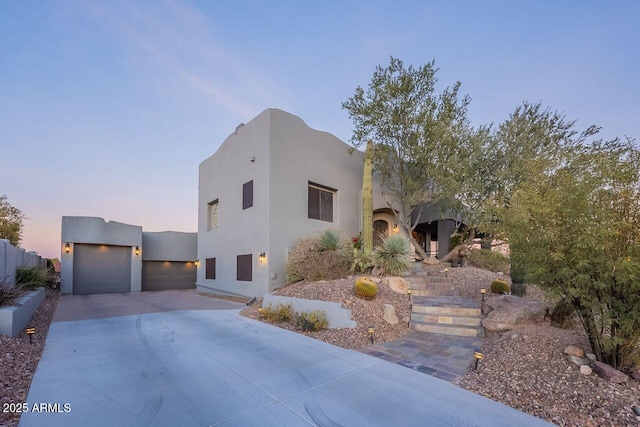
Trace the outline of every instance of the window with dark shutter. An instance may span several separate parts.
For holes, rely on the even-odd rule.
[[[253,206],[253,180],[252,180],[244,184],[243,185],[243,189],[242,208],[243,210],[249,208]]]
[[[243,255],[237,255],[237,281],[252,281],[252,254],[247,254]]]
[[[216,277],[216,258],[207,258],[206,261],[206,274],[205,278],[208,279],[215,279]]]
[[[308,218],[320,220],[329,222],[333,222],[333,200],[336,190],[317,184],[309,182],[308,193]]]

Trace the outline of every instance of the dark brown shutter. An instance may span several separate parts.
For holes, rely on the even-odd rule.
[[[237,255],[237,281],[252,281],[252,254],[247,254],[243,255]]]
[[[216,258],[207,258],[206,261],[206,279],[215,279],[216,277]]]
[[[243,204],[242,208],[243,210],[249,208],[253,206],[253,180],[252,180],[244,184],[243,185]]]

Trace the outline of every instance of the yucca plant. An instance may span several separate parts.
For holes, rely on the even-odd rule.
[[[343,238],[339,232],[332,230],[326,230],[319,233],[317,240],[319,251],[319,256],[314,267],[319,273],[319,279],[328,280],[343,277],[348,273],[353,259],[353,255],[351,245],[347,240]]]
[[[349,258],[351,252],[351,248],[348,242],[344,239],[342,237],[340,233],[336,231],[328,229],[319,233],[318,238],[318,245],[321,253],[329,251],[334,253],[339,256],[346,258]]]
[[[382,275],[387,276],[397,276],[408,270],[411,266],[410,248],[410,244],[407,238],[397,235],[393,235],[388,237],[383,237],[382,244],[377,247],[373,255],[373,263],[375,267],[379,269]]]

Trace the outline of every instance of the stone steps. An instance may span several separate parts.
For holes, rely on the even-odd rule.
[[[475,302],[459,297],[456,290],[452,279],[438,272],[419,271],[414,268],[412,275],[404,277],[411,289],[412,301],[412,310],[410,324],[411,330],[438,334],[471,337],[484,337],[484,330],[481,324],[482,317],[480,308]]]
[[[458,336],[475,337],[480,337],[484,336],[484,331],[482,327],[468,327],[455,325],[435,324],[411,321],[411,329],[416,331]]]

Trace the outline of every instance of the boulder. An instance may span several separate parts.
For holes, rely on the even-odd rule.
[[[427,257],[429,258],[425,258],[422,262],[427,265],[436,265],[440,263],[440,262],[437,258],[433,257]]]
[[[384,304],[384,309],[383,320],[392,325],[395,325],[399,323],[399,320],[396,314],[394,306],[390,304]]]
[[[408,283],[404,278],[396,276],[392,276],[383,278],[383,284],[389,286],[394,292],[402,294],[406,294],[409,287]]]
[[[585,355],[584,350],[581,348],[573,345],[569,345],[571,346],[566,347],[564,351],[565,354],[572,356],[574,356],[579,358],[583,358]]]
[[[590,375],[592,372],[592,368],[587,365],[581,365],[580,368],[580,373],[583,375]]]
[[[589,365],[589,361],[587,358],[579,357],[571,355],[567,355],[567,359],[572,363],[578,366]]]
[[[586,358],[590,360],[592,362],[596,361],[597,359],[596,355],[592,353],[586,353]]]
[[[593,368],[594,372],[604,379],[614,383],[619,383],[626,382],[629,378],[626,374],[602,362],[594,361]]]
[[[542,323],[550,307],[541,301],[508,295],[486,298],[483,312],[487,315],[481,323],[488,332],[503,332],[519,328],[529,324]]]

